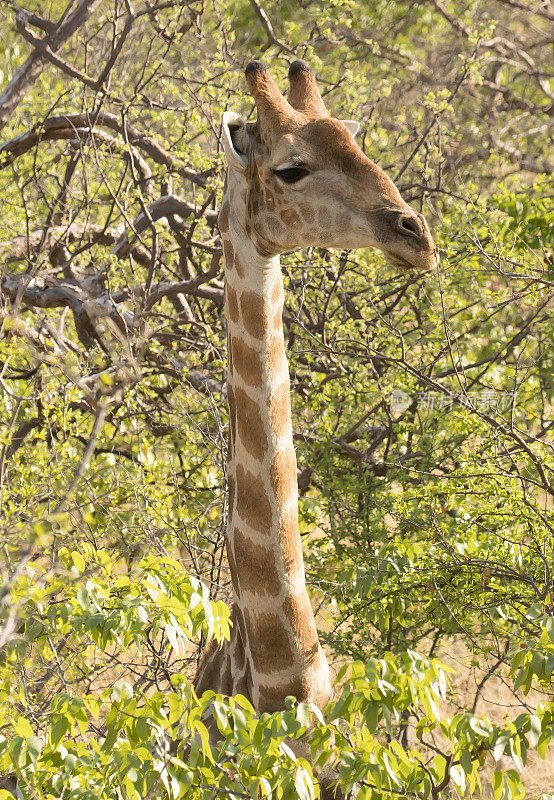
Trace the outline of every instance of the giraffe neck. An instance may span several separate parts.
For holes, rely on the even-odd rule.
[[[301,540],[298,525],[298,499],[295,452],[293,445],[290,402],[290,385],[282,325],[283,283],[279,258],[260,255],[242,223],[246,216],[244,198],[230,186],[221,208],[220,225],[224,246],[226,291],[225,306],[228,334],[228,394],[230,417],[230,435],[228,464],[229,512],[226,542],[234,595],[234,632],[228,655],[227,687],[219,691],[239,691],[248,695],[259,712],[282,709],[287,694],[323,706],[331,695],[328,666],[320,645],[305,582]]]

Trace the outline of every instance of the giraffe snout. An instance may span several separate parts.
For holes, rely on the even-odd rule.
[[[409,208],[389,213],[389,221],[392,232],[393,241],[390,242],[390,249],[387,254],[392,262],[400,266],[402,261],[407,262],[403,266],[425,269],[432,269],[436,264],[436,247],[426,221],[423,215]]]

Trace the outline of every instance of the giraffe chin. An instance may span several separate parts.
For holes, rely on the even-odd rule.
[[[438,262],[436,256],[430,254],[430,258],[423,263],[420,261],[416,263],[411,262],[395,253],[383,251],[387,262],[393,266],[404,270],[415,271],[424,273],[428,273],[436,267]]]

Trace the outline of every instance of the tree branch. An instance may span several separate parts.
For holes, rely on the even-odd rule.
[[[5,126],[16,108],[44,68],[45,62],[45,57],[36,47],[15,74],[6,88],[0,95],[0,130]],[[64,23],[58,24],[52,33],[48,45],[51,52],[55,52],[85,23],[100,4],[102,0],[81,0],[73,13],[68,16]],[[66,9],[65,15],[72,4],[72,2]]]
[[[21,134],[5,142],[0,148],[0,158],[5,154],[2,166],[12,163],[15,158],[26,152],[42,140],[51,140],[75,137],[75,131],[92,131],[98,127],[104,127],[117,133],[130,145],[141,150],[156,163],[161,165],[190,181],[199,185],[204,186],[209,175],[213,173],[213,169],[203,173],[198,173],[185,166],[178,164],[173,156],[151,137],[147,136],[113,114],[103,111],[89,113],[52,116]]]
[[[296,55],[295,51],[280,41],[275,34],[271,23],[265,11],[257,0],[250,0],[250,3],[259,19],[268,39],[268,45],[273,44],[285,51],[293,55]]]
[[[92,224],[73,223],[69,225],[50,227],[47,231],[37,230],[28,233],[0,243],[0,258],[3,258],[5,263],[11,263],[30,258],[31,254],[39,252],[43,249],[49,250],[59,247],[60,243],[77,242],[86,242],[92,246],[96,244],[111,246],[115,244],[123,234],[123,225],[109,229],[104,226]],[[146,249],[139,244],[134,244],[131,250],[134,259],[143,266],[147,266],[151,257]]]

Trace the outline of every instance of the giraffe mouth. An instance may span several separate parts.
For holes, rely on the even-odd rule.
[[[429,263],[415,263],[411,262],[397,254],[389,251],[385,251],[384,254],[388,263],[395,267],[405,270],[424,272],[430,271],[434,265]]]

